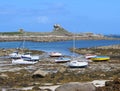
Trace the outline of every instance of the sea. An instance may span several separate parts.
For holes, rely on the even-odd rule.
[[[120,40],[76,40],[72,41],[74,40],[68,40],[70,41],[65,41],[49,42],[39,42],[25,41],[24,45],[24,49],[25,48],[32,50],[38,50],[46,52],[60,52],[64,55],[72,55],[72,51],[71,53],[69,49],[74,47],[75,48],[88,48],[93,47],[104,46],[111,45],[120,44]],[[9,48],[18,48],[23,47],[23,41],[13,41],[9,42],[0,42],[0,48],[8,49]]]

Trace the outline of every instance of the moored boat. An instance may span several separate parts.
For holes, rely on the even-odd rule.
[[[12,58],[16,59],[21,58],[21,54],[18,53],[18,51],[16,51],[10,54],[9,55],[10,58]]]
[[[22,58],[18,59],[12,59],[12,64],[34,64],[38,62],[36,61],[31,61],[30,59],[30,61],[22,59]]]
[[[26,52],[28,53],[23,53],[25,54],[21,55],[22,58],[26,60],[39,61],[40,57],[39,59],[39,56],[35,55],[31,55],[31,53],[30,52]]]
[[[49,56],[52,57],[58,57],[62,56],[62,53],[58,52],[50,52]]]
[[[72,61],[67,65],[71,68],[84,68],[88,66],[88,62],[86,61],[80,61],[74,60],[76,61]]]
[[[86,54],[85,57],[86,59],[90,59],[97,56],[98,55],[92,54]]]
[[[108,56],[97,56],[90,59],[93,61],[106,61],[110,60],[110,57]]]
[[[70,61],[71,59],[70,58],[60,57],[57,59],[55,59],[55,62],[58,63],[65,63]]]

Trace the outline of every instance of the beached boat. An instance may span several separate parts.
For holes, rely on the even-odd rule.
[[[21,58],[21,54],[18,53],[18,51],[16,51],[10,54],[9,55],[10,58],[15,58],[13,59]]]
[[[59,63],[65,63],[70,61],[71,59],[70,58],[60,57],[54,60],[56,61],[54,62]]]
[[[108,56],[97,56],[90,59],[93,61],[106,61],[110,60],[110,57]]]
[[[34,64],[38,62],[36,61],[30,61],[32,60],[28,61],[30,60],[25,60],[21,58],[19,59],[12,59],[12,64]]]
[[[52,57],[58,57],[62,56],[62,53],[58,52],[50,52],[49,56]]]
[[[31,52],[26,52],[28,53],[23,53],[25,54],[21,55],[22,58],[26,60],[39,61],[40,57],[39,59],[39,56],[35,55],[31,55]]]
[[[78,61],[77,60],[69,62],[68,66],[71,68],[84,68],[88,66],[88,62],[86,61]]]
[[[97,56],[98,55],[92,54],[86,54],[85,57],[86,59],[90,59]]]

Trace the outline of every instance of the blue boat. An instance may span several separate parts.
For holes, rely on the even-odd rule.
[[[54,60],[56,61],[54,62],[59,63],[65,63],[70,61],[71,59],[70,58],[60,57]]]

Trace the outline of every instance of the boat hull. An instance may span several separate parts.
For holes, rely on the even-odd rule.
[[[94,57],[90,60],[95,61],[106,61],[110,60],[110,57],[104,56],[98,56]]]
[[[9,53],[9,57],[15,59],[21,58],[21,54],[18,53],[18,52],[14,52],[10,54]]]
[[[38,62],[35,61],[29,61],[22,59],[15,59],[17,60],[13,59],[12,62],[12,64],[34,64]]]
[[[63,63],[70,62],[71,59],[69,58],[59,58],[55,60],[55,63]]]
[[[68,66],[71,68],[84,68],[88,66],[88,62],[76,61],[71,61]]]
[[[61,57],[62,55],[62,53],[58,52],[52,52],[48,55],[51,57]]]
[[[35,55],[34,56],[30,54],[23,54],[21,57],[26,60],[37,61],[39,61],[40,57],[39,59],[39,56]]]

